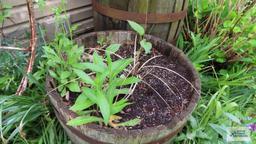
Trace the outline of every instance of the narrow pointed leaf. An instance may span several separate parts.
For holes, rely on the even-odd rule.
[[[118,126],[133,126],[137,125],[142,121],[138,118],[136,118],[122,123],[119,123]]]
[[[123,86],[132,84],[137,83],[141,81],[139,78],[132,76],[133,77],[129,77],[124,79],[118,79],[117,83],[115,84],[118,86]]]
[[[87,88],[83,88],[83,92],[87,97],[88,98],[92,101],[92,102],[97,103],[97,98],[96,93],[93,89]]]
[[[106,98],[103,94],[98,94],[98,96],[97,103],[100,109],[100,111],[103,117],[105,125],[107,125],[109,123],[110,115],[110,106],[107,99]]]
[[[124,108],[130,104],[131,103],[127,103],[129,102],[125,99],[121,99],[123,100],[120,100],[112,105],[111,110],[111,115],[113,115],[122,111],[123,109]]]
[[[85,83],[89,84],[94,85],[94,82],[89,75],[87,75],[84,71],[76,69],[73,69],[74,71],[81,80]]]
[[[78,126],[94,122],[98,122],[101,121],[101,118],[96,117],[92,116],[81,116],[76,118],[75,118],[69,121],[68,121],[67,125],[72,126]]]
[[[69,109],[76,112],[77,111],[81,111],[86,109],[90,107],[96,103],[93,102],[89,99],[87,97],[84,93],[80,94],[76,100],[75,104]]]
[[[127,59],[124,59],[116,61],[112,63],[112,67],[111,71],[113,72],[112,75],[112,76],[116,76],[117,75],[124,70],[125,70],[125,68],[134,60],[131,58]]]

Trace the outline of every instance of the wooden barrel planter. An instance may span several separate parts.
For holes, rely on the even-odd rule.
[[[187,13],[188,4],[189,0],[93,0],[94,15],[95,29],[96,31],[109,30],[124,30],[128,29],[127,23],[124,21],[131,20],[143,24],[147,23],[148,24],[143,26],[147,29],[147,33],[161,38],[173,44],[175,44],[179,34],[180,34],[183,25],[183,21]]]
[[[92,123],[90,124],[74,127],[66,125],[67,121],[78,116],[77,114],[69,110],[69,106],[55,89],[55,84],[52,78],[48,77],[46,81],[46,88],[49,94],[50,100],[54,108],[56,116],[74,144],[83,144],[87,143],[96,144],[106,144],[110,143],[119,144],[157,144],[169,142],[177,133],[181,131],[187,120],[194,109],[200,97],[200,80],[197,73],[188,59],[182,52],[172,45],[159,38],[150,35],[146,35],[145,38],[152,43],[153,47],[152,53],[155,52],[163,55],[156,62],[165,59],[166,61],[160,64],[158,64],[169,68],[172,67],[171,73],[166,72],[164,75],[172,77],[169,79],[174,92],[174,94],[168,90],[157,90],[165,85],[152,85],[163,97],[159,97],[152,91],[146,94],[145,97],[138,95],[139,100],[134,99],[133,102],[136,106],[136,111],[140,114],[145,111],[147,112],[145,117],[149,118],[152,117],[152,112],[159,109],[164,108],[163,113],[155,113],[155,120],[164,120],[167,118],[171,118],[161,124],[151,125],[149,126],[145,118],[140,118],[145,122],[143,126],[131,129],[129,128],[120,128],[116,129]],[[86,47],[91,47],[93,48],[97,46],[97,39],[103,36],[108,37],[111,43],[118,43],[124,46],[130,45],[133,46],[136,35],[135,33],[127,31],[108,31],[104,32],[95,32],[81,36],[77,39],[77,43]],[[144,107],[144,103],[156,101],[158,103],[152,108]],[[170,111],[166,111],[167,106],[165,105],[164,100],[170,107]],[[144,81],[150,82],[146,77]],[[137,104],[136,103],[144,102],[141,104],[136,105]],[[123,110],[126,112],[130,108]],[[150,96],[156,96],[156,99]],[[137,85],[136,89],[141,86]],[[159,78],[163,77],[159,74]],[[148,78],[152,80],[152,76]],[[165,82],[169,85],[169,81]],[[149,65],[146,64],[145,67]],[[134,93],[136,93],[135,89]]]

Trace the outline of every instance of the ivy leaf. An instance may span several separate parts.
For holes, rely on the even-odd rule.
[[[89,84],[94,85],[95,83],[94,82],[89,75],[87,75],[84,71],[76,69],[73,69],[73,70],[80,79],[82,79],[83,82]]]
[[[140,36],[143,36],[145,33],[145,31],[143,27],[139,24],[133,21],[128,20],[128,23],[133,30],[137,32]]]
[[[95,104],[89,99],[87,97],[85,94],[86,93],[81,93],[83,94],[80,94],[76,100],[75,104],[71,107],[70,106],[70,110],[77,112],[77,111],[81,111],[88,108],[93,105]]]
[[[68,87],[70,91],[75,92],[81,92],[80,86],[79,85],[77,81],[75,81],[70,83],[66,86]]]
[[[137,125],[142,121],[138,118],[136,118],[122,123],[119,123],[118,126],[133,126]]]
[[[146,39],[144,39],[140,41],[140,45],[143,49],[144,48],[146,54],[149,54],[150,53],[152,48],[152,44],[151,43],[146,41]]]
[[[102,119],[97,117],[91,116],[81,116],[76,118],[75,118],[69,121],[68,121],[67,125],[72,126],[78,126],[94,122],[98,122],[103,120]]]

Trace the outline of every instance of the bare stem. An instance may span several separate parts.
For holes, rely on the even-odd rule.
[[[30,45],[29,49],[30,53],[30,57],[27,64],[26,73],[27,75],[24,75],[18,88],[16,92],[16,95],[21,95],[25,90],[27,86],[28,82],[28,78],[27,76],[28,74],[32,72],[33,66],[35,60],[36,48],[36,41],[37,37],[36,34],[36,30],[34,12],[33,1],[31,0],[26,0],[27,2],[27,7],[29,15],[29,20],[31,33],[30,40]]]

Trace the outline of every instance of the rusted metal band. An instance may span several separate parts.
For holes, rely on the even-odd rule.
[[[130,12],[122,10],[120,10],[101,4],[95,0],[93,0],[93,6],[94,10],[101,14],[115,19],[122,20],[130,20],[135,21],[139,23],[147,23],[156,24],[163,23],[174,22],[180,20],[181,20],[186,17],[187,11],[188,10],[185,10],[178,12],[162,14],[156,13],[150,13],[146,14],[144,13]]]

